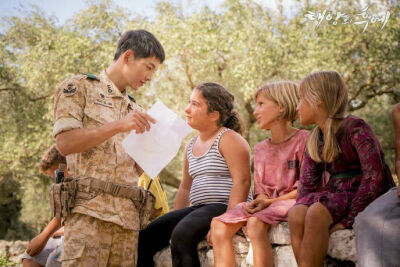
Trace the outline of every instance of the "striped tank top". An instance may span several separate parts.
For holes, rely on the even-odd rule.
[[[198,136],[195,137],[190,140],[187,152],[187,156],[189,165],[188,171],[193,180],[190,192],[190,201],[192,205],[219,203],[228,205],[230,195],[232,186],[232,178],[225,160],[219,151],[219,142],[223,134],[230,129],[224,128],[217,136],[209,150],[204,155],[197,157],[193,155],[193,146]],[[250,190],[248,196],[248,201],[252,201],[252,195]]]

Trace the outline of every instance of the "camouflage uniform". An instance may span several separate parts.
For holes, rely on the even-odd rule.
[[[137,242],[139,226],[139,219],[138,212],[130,199],[109,195],[104,193],[87,200],[77,202],[72,215],[65,220],[65,240],[62,258],[63,266],[136,266]],[[98,78],[92,75],[79,75],[70,78],[61,83],[55,94],[54,116],[55,122],[53,130],[54,136],[62,132],[79,128],[94,128],[121,119],[131,111],[141,109],[125,92],[121,93],[115,85],[108,78],[104,71]],[[67,155],[67,162],[70,176],[79,178],[90,177],[114,183],[137,186],[138,180],[138,174],[135,167],[135,163],[122,148],[122,141],[128,133],[118,133],[102,143],[84,152]]]

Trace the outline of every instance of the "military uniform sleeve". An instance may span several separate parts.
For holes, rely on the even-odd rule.
[[[85,106],[86,100],[86,95],[83,84],[81,80],[76,78],[70,78],[61,83],[57,89],[55,96],[54,107],[54,121],[53,134],[54,138],[59,133],[83,127],[83,111]]]

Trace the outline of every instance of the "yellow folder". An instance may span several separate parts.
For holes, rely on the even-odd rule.
[[[151,184],[149,189],[154,195],[156,200],[155,203],[155,209],[157,210],[161,209],[161,211],[158,215],[157,217],[151,219],[153,220],[169,212],[169,210],[167,198],[165,193],[162,187],[158,176],[156,176]],[[144,171],[143,173],[139,178],[138,182],[138,186],[142,187],[143,188],[148,189],[148,186],[151,181],[151,179]]]

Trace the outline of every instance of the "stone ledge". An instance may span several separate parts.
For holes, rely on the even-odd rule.
[[[356,261],[355,236],[353,230],[340,230],[331,234],[329,243],[328,256],[324,266],[354,266]],[[285,222],[271,228],[269,235],[270,241],[273,247],[274,261],[274,266],[281,267],[292,267],[297,265],[295,259],[292,248],[290,245],[290,234],[288,224],[289,223]],[[233,239],[233,243],[235,252],[235,256],[236,266],[242,267],[253,266],[252,248],[247,239],[243,236],[235,235]],[[198,245],[199,256],[202,267],[210,267],[214,265],[213,254],[212,249],[208,246],[205,240]],[[157,267],[171,267],[172,265],[170,249],[169,246],[156,254],[154,258]]]
[[[353,230],[340,230],[331,234],[329,244],[328,253],[329,257],[326,266],[352,266],[351,262],[356,263],[355,235]],[[275,266],[282,267],[288,267],[297,266],[290,243],[290,234],[288,224],[289,223],[285,222],[273,227],[272,226],[269,236],[272,246],[273,244],[274,262]],[[233,239],[235,254],[236,266],[245,267],[253,265],[252,249],[247,239],[243,236],[235,235]],[[27,247],[28,241],[10,241],[0,240],[0,253],[8,258],[9,261],[15,262],[19,262],[21,256]],[[200,243],[198,247],[201,266],[206,267],[214,265],[213,252],[205,240]],[[170,250],[169,247],[157,253],[155,257],[156,267],[172,267]],[[336,264],[337,260],[342,261],[347,261],[347,264]]]
[[[25,251],[27,247],[28,243],[28,241],[22,241],[18,240],[16,241],[12,241],[0,240],[0,254],[7,258],[9,261],[14,262],[16,263],[20,261],[22,255]]]

